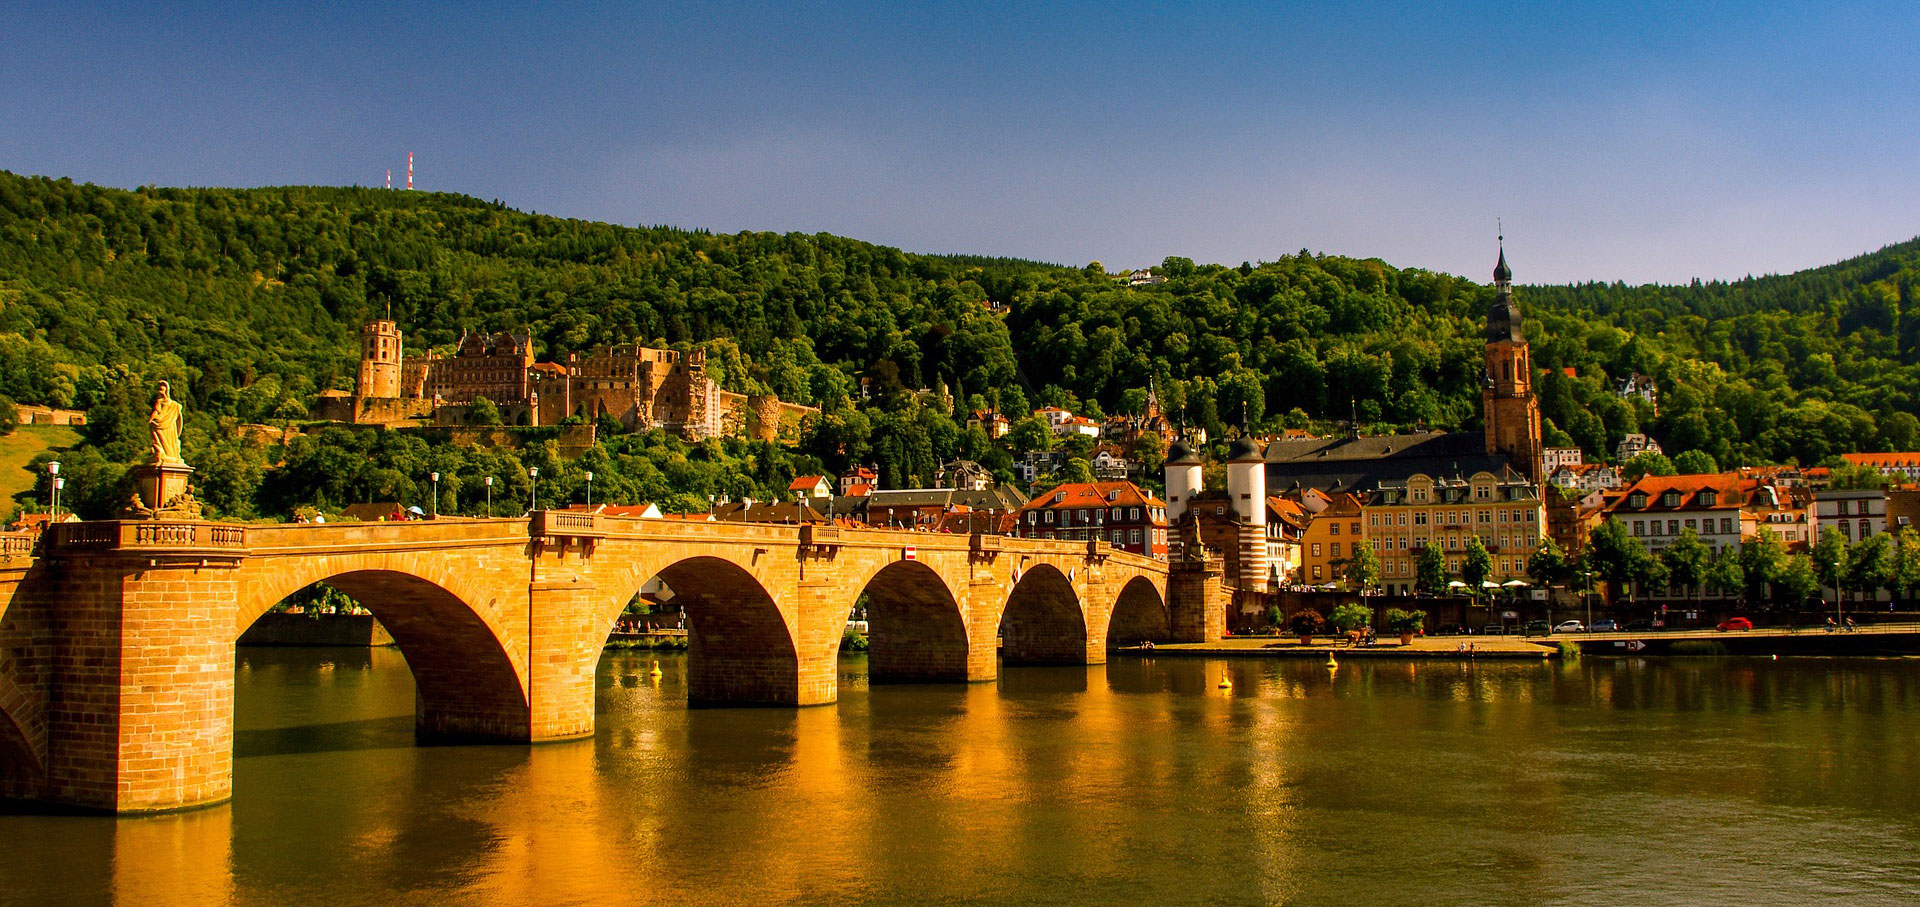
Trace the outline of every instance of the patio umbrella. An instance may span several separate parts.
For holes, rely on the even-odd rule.
[[[1500,584],[1495,583],[1490,580],[1483,580],[1481,584],[1482,588],[1491,589],[1495,589],[1500,588]]]
[[[416,505],[407,507],[408,512],[418,515],[424,515],[424,511],[419,506]]]
[[[1524,580],[1514,579],[1502,584],[1504,587],[1511,588],[1522,588],[1530,586],[1530,584]]]
[[[1448,582],[1448,588],[1466,588],[1467,584],[1458,580]]]

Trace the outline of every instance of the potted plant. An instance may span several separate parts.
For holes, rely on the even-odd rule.
[[[1302,645],[1310,645],[1314,634],[1319,632],[1325,626],[1325,619],[1317,611],[1310,609],[1303,609],[1290,616],[1287,621],[1288,630],[1298,636]]]
[[[1356,602],[1349,602],[1338,606],[1328,620],[1335,630],[1344,634],[1351,634],[1370,624],[1373,616],[1372,609]],[[1350,641],[1355,637],[1349,636]]]
[[[1399,634],[1401,646],[1411,645],[1415,635],[1423,630],[1427,614],[1423,609],[1404,610],[1395,608],[1385,611],[1385,624],[1390,631]]]

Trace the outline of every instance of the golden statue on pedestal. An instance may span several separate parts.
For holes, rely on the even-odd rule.
[[[183,410],[179,403],[171,399],[169,381],[160,381],[158,387],[158,395],[149,419],[151,438],[151,453],[148,462],[154,465],[185,465],[181,455],[180,441],[184,423]]]

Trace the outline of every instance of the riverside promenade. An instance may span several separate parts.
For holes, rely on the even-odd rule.
[[[1210,642],[1160,644],[1151,649],[1128,647],[1119,650],[1125,654],[1154,657],[1314,658],[1324,660],[1330,653],[1337,659],[1402,659],[1458,660],[1479,659],[1537,660],[1558,656],[1557,640],[1550,637],[1476,636],[1417,637],[1408,645],[1401,645],[1398,636],[1382,636],[1376,644],[1349,648],[1344,637],[1315,636],[1311,644],[1302,644],[1297,637],[1243,636]]]

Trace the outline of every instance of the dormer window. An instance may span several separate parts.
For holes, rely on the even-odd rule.
[[[1711,507],[1716,506],[1717,496],[1717,492],[1712,489],[1706,489],[1701,492],[1699,496],[1699,501],[1702,506],[1707,507]]]
[[[1669,490],[1662,495],[1662,505],[1669,508],[1678,507],[1680,504],[1682,495],[1679,491]]]
[[[1637,492],[1629,496],[1629,507],[1633,509],[1644,509],[1647,504],[1647,494]]]

